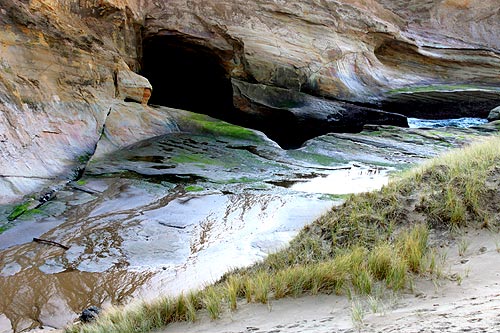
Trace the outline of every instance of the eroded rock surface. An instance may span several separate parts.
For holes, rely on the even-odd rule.
[[[283,244],[302,226],[333,204],[331,196],[295,191],[290,185],[356,167],[359,173],[403,167],[498,130],[498,122],[473,129],[402,129],[366,123],[405,125],[403,115],[429,117],[484,116],[499,103],[500,71],[499,16],[497,0],[334,0],[330,1],[234,0],[103,0],[0,0],[0,229],[1,233],[0,272],[0,327],[20,331],[42,325],[60,327],[69,323],[78,311],[92,304],[121,303],[146,291],[174,292],[214,280],[230,267],[250,263]],[[178,108],[187,108],[233,121],[242,121],[257,127],[264,118],[272,129],[283,125],[282,139],[301,137],[304,128],[316,135],[366,126],[361,134],[327,134],[306,142],[300,149],[285,151],[258,132],[229,125],[204,116],[167,108],[147,106],[152,87],[152,102]],[[5,206],[36,190],[47,194],[46,187],[56,187],[57,196],[37,209],[28,209],[14,221],[7,221],[15,205]],[[35,237],[55,241],[71,249],[31,242]],[[75,286],[86,294],[74,294]]]
[[[0,122],[0,202],[5,203],[45,186],[63,182],[72,177],[81,163],[91,155],[98,140],[110,108],[115,98],[115,72],[120,69],[128,70],[125,54],[135,58],[135,46],[130,50],[120,47],[121,36],[116,35],[112,17],[126,25],[125,7],[123,12],[109,4],[97,5],[93,9],[103,8],[103,12],[93,12],[90,3],[80,2],[81,6],[73,2],[39,1],[26,2],[18,1],[0,1],[0,46],[2,50],[0,57],[0,108],[2,115]],[[114,9],[111,13],[104,10],[106,6]]]
[[[24,194],[71,179],[92,153],[101,135],[108,114],[115,102],[127,97],[142,102],[148,101],[149,88],[123,95],[118,89],[119,73],[144,72],[153,84],[154,94],[161,96],[178,95],[181,105],[172,105],[181,109],[186,99],[206,106],[204,112],[230,120],[237,120],[244,116],[263,116],[260,108],[238,109],[239,104],[233,102],[232,85],[230,79],[333,99],[354,106],[358,104],[415,117],[486,116],[491,109],[499,104],[500,66],[498,32],[500,19],[496,0],[457,0],[409,1],[363,0],[308,1],[174,0],[168,2],[145,0],[46,0],[16,1],[0,0],[0,32],[0,95],[2,115],[0,122],[0,201],[7,202],[18,199]],[[207,59],[207,65],[190,72],[191,66],[174,63],[179,59],[195,59],[195,63]],[[195,84],[199,78],[214,75],[214,81],[206,80],[200,87]],[[181,51],[176,58],[167,58],[174,46]],[[164,65],[180,69],[176,72],[162,67],[161,57],[167,57]],[[173,84],[162,90],[163,80],[170,80]],[[313,122],[319,117],[312,112],[307,112]],[[281,112],[265,110],[279,118]],[[356,120],[362,124],[365,112]],[[203,95],[200,91],[208,89],[211,93]]]
[[[344,102],[315,97],[301,92],[259,84],[250,84],[233,78],[233,100],[236,108],[252,115],[248,121],[250,126],[259,128],[285,148],[297,148],[309,139],[330,132],[360,132],[365,124],[381,124],[394,125],[402,127],[408,127],[407,118],[400,114],[387,112]]]
[[[342,100],[370,103],[377,103],[398,95],[398,89],[418,87],[439,90],[441,85],[453,85],[448,89],[460,95],[462,90],[497,89],[499,81],[497,73],[499,68],[498,43],[494,33],[498,16],[495,1],[467,1],[461,4],[444,1],[406,2],[376,1],[332,1],[319,3],[315,1],[224,1],[196,3],[184,0],[177,0],[165,5],[158,4],[148,7],[148,19],[145,24],[145,39],[180,37],[196,45],[203,45],[219,56],[221,63],[231,77],[263,84],[301,91]],[[492,10],[485,16],[486,7]]]

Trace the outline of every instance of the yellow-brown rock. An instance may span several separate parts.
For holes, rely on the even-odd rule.
[[[146,105],[148,102],[151,95],[152,86],[147,79],[129,70],[120,70],[117,74],[117,87],[119,98],[123,100],[129,99]]]

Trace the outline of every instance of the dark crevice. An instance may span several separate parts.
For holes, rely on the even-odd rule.
[[[118,78],[118,73],[116,70],[113,74],[113,79],[115,91],[115,97],[116,99],[119,95]]]
[[[408,117],[424,119],[452,119],[465,117],[486,118],[491,110],[500,104],[500,97],[497,92],[487,92],[479,91],[433,92],[400,94],[392,97],[382,103],[381,107],[385,110],[392,112],[397,112]]]
[[[232,79],[229,72],[232,67],[244,64],[242,43],[234,39],[232,54],[228,50],[223,51],[203,45],[201,41],[193,37],[181,35],[156,35],[144,38],[142,48],[142,75],[148,78],[153,87],[153,93],[149,102],[153,105],[161,105],[205,114],[231,123],[261,131],[285,149],[299,148],[306,140],[331,132],[359,132],[367,121],[377,124],[384,123],[404,126],[408,124],[403,116],[392,116],[377,110],[338,101],[329,101],[295,91],[257,84],[247,77],[242,81]],[[257,90],[257,95],[248,96],[242,89]],[[315,104],[328,105],[316,113]],[[299,101],[304,98],[309,102],[304,104]],[[294,104],[300,104],[300,109],[295,109]],[[261,97],[269,99],[262,104]],[[344,114],[339,115],[339,107]],[[226,40],[232,41],[227,35]]]
[[[92,152],[84,156],[80,157],[80,165],[74,170],[74,174],[73,177],[68,181],[70,182],[74,182],[80,180],[83,176],[84,175],[87,168],[88,164],[97,150],[97,147],[102,138],[105,136],[106,124],[108,118],[111,112],[112,108],[110,107],[105,117],[101,130],[99,137],[95,144],[93,149]]]
[[[127,102],[141,104],[141,102],[135,100],[130,98],[125,98],[125,100],[123,101]]]
[[[186,229],[187,226],[179,226],[166,223],[167,222],[160,221],[159,224],[164,226],[167,227],[176,229],[180,229],[181,230]]]
[[[498,69],[500,62],[497,54],[481,49],[464,49],[421,47],[405,42],[386,38],[375,50],[375,55],[379,61],[387,67],[420,79],[421,83],[408,86],[388,93],[384,100],[380,105],[383,110],[399,113],[409,117],[424,119],[453,119],[467,117],[486,118],[490,110],[500,104]],[[432,50],[431,55],[421,52]],[[460,51],[460,57],[456,56],[458,51]]]
[[[147,181],[151,183],[160,184],[165,182],[173,184],[194,184],[200,182],[205,182],[209,180],[205,177],[194,174],[172,174],[168,173],[160,174],[148,174],[139,172],[135,170],[124,168],[122,171],[110,174],[106,174],[107,178],[112,175],[117,178],[138,179]],[[95,177],[103,175],[95,174],[92,173],[88,175]]]

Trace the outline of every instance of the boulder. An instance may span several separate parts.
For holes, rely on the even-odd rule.
[[[122,70],[117,73],[117,86],[119,98],[123,100],[132,100],[140,103],[146,105],[148,102],[152,91],[152,87],[148,79],[129,70]]]
[[[99,315],[101,311],[101,309],[95,306],[91,306],[88,308],[83,310],[79,318],[81,322],[86,323],[90,323],[96,320]]]
[[[500,120],[500,106],[498,106],[490,111],[487,118],[489,122],[493,121]]]

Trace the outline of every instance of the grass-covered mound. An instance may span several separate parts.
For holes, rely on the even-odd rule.
[[[459,228],[468,226],[481,227],[496,227],[499,221],[497,201],[500,197],[500,137],[495,137],[469,147],[455,151],[435,159],[401,176],[380,191],[350,196],[342,206],[335,208],[313,223],[302,230],[286,249],[270,255],[262,262],[251,267],[229,273],[219,282],[202,290],[174,298],[161,298],[152,303],[137,305],[126,310],[114,310],[101,317],[95,324],[71,327],[66,332],[147,332],[177,321],[195,321],[200,311],[207,311],[211,318],[216,319],[227,309],[234,311],[241,301],[266,303],[271,299],[321,293],[352,293],[369,294],[379,285],[395,290],[407,288],[414,275],[436,273],[436,254],[429,245],[428,236],[434,230]]]

